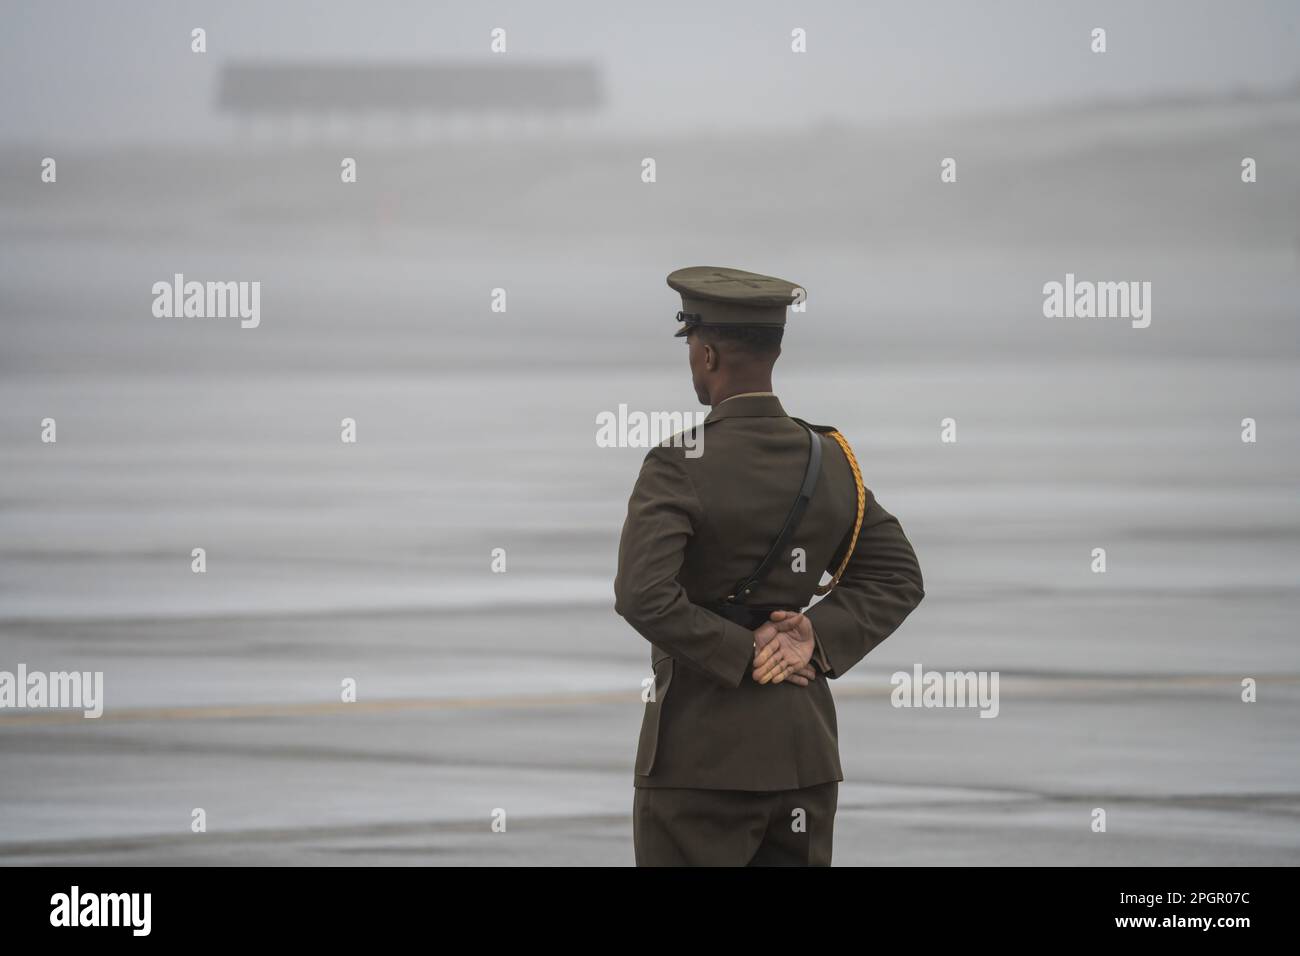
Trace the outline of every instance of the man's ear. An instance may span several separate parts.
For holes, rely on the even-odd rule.
[[[704,345],[705,368],[710,371],[715,371],[719,363],[719,357],[717,352],[712,344],[706,342]]]

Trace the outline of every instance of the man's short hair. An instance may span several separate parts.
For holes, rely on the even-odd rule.
[[[719,346],[722,351],[728,347],[759,357],[775,356],[779,351],[784,331],[784,327],[772,326],[705,325],[696,327],[695,331],[708,343]]]

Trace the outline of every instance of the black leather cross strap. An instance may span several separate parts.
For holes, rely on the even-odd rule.
[[[804,477],[798,495],[776,540],[756,570],[738,583],[726,600],[728,604],[743,603],[759,586],[775,564],[785,552],[803,517],[817,484],[821,472],[822,456],[821,442],[815,431],[800,422],[809,435],[809,457]]]

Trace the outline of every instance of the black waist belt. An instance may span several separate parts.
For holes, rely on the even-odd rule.
[[[752,631],[757,629],[764,623],[770,620],[771,612],[778,610],[797,610],[784,605],[742,605],[723,602],[702,605],[717,614]]]
[[[771,611],[790,609],[780,605],[765,605],[747,604],[748,599],[760,585],[787,549],[802,520],[817,484],[821,472],[822,450],[819,436],[804,424],[809,436],[809,455],[804,477],[796,499],[777,538],[760,564],[751,574],[739,581],[730,594],[722,601],[703,605],[716,613],[752,630],[768,619]]]

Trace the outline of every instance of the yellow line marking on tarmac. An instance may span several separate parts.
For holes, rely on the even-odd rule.
[[[276,704],[268,703],[225,705],[146,707],[106,711],[97,721],[153,721],[269,718],[369,714],[426,710],[510,709],[637,702],[641,696],[639,690],[519,695],[430,698],[395,698],[347,703],[341,701]],[[1020,692],[1121,691],[1130,691],[1225,686],[1240,689],[1241,676],[1204,675],[1157,677],[1109,677],[1087,678],[1036,675],[1031,677],[1001,676],[1000,683]],[[20,711],[0,714],[0,727],[67,724],[88,720],[80,710]],[[893,691],[892,685],[841,684],[834,690],[837,697],[889,696]],[[1256,678],[1259,684],[1300,684],[1300,675],[1281,675]]]
[[[639,698],[639,691],[453,698],[392,698],[373,701],[343,702],[309,702],[286,704],[261,704],[132,708],[105,712],[99,720],[194,720],[236,718],[266,718],[390,712],[398,711],[509,708],[625,702]],[[80,722],[86,719],[81,711],[48,711],[40,713],[25,713],[0,716],[0,728],[12,724],[51,724]]]

